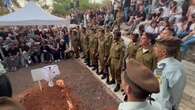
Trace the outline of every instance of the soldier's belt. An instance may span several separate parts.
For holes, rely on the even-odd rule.
[[[118,60],[121,58],[119,57],[111,57],[111,61],[113,59]]]

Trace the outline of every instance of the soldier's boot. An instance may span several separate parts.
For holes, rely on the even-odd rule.
[[[92,67],[91,62],[90,56],[87,61],[87,63],[88,67]]]
[[[91,60],[87,59],[87,64],[86,62],[87,66],[91,67],[90,66],[90,61]]]
[[[114,90],[114,92],[118,92],[120,89],[120,84],[117,84]]]
[[[101,75],[103,74],[103,73],[102,69],[99,73],[96,74]]]
[[[87,59],[85,57],[84,62],[86,65],[87,63]]]
[[[109,72],[105,70],[107,69],[103,70],[102,71],[102,75],[104,75],[100,78],[103,79],[108,78],[109,77],[108,73]]]
[[[95,65],[92,65],[92,69],[93,71],[97,69],[96,68]]]
[[[101,78],[101,79],[105,79],[106,77],[105,73],[104,73]]]
[[[89,52],[86,56],[85,61],[86,65],[89,66],[90,64],[90,59]]]
[[[88,58],[86,56],[84,59],[84,63],[87,64],[88,64]]]
[[[115,84],[115,80],[112,80],[108,82],[108,86],[109,85]]]
[[[110,81],[108,76],[106,79],[106,80],[107,85]]]
[[[86,58],[84,54],[82,57],[82,59],[85,59]]]
[[[76,53],[76,57],[74,58],[78,59],[80,57],[79,53]]]
[[[97,63],[95,69],[96,67],[96,73],[99,74],[99,67]]]

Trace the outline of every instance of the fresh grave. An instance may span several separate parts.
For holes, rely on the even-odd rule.
[[[58,65],[51,65],[31,70],[31,73],[33,81],[38,82],[39,86],[36,86],[23,92],[17,96],[16,95],[16,99],[27,109],[25,110],[78,110],[78,108],[76,102],[76,100],[75,102],[72,93],[71,95],[71,90],[64,84],[64,80],[59,79],[54,82],[54,77],[55,79],[57,75],[60,75],[60,71],[59,70]]]
[[[26,110],[78,110],[78,103],[81,103],[74,100],[77,98],[73,97],[73,94],[71,94],[71,90],[68,87],[64,86],[63,88],[56,85],[53,86],[55,87],[48,87],[46,83],[43,83],[42,85],[42,89],[41,93],[40,90],[38,86],[36,86],[32,88],[25,91],[17,96],[16,99],[17,100],[24,106]]]

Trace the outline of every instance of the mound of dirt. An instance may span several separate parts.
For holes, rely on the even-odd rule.
[[[62,88],[57,87],[57,86],[50,88],[45,84],[44,83],[42,93],[39,88],[40,87],[34,87],[18,95],[16,98],[26,109],[27,110],[78,110],[78,106],[74,100],[74,98],[72,96],[70,89],[66,87],[62,89]]]

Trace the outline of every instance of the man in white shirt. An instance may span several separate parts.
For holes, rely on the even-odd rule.
[[[124,90],[124,91],[127,95],[128,102],[124,102],[120,104],[118,110],[161,110],[160,107],[161,106],[156,103],[154,103],[152,104],[145,100],[148,99],[150,99],[150,95],[153,93],[158,93],[159,91],[159,83],[157,79],[152,72],[152,71],[142,64],[133,59],[130,59],[127,65],[127,69],[126,72],[123,73],[121,77],[122,81],[122,86]]]

